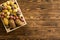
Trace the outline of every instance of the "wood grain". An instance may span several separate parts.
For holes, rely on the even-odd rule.
[[[18,0],[18,2],[22,11],[25,18],[28,24],[27,25],[20,28],[14,31],[7,34],[2,23],[0,21],[0,40],[60,40],[60,0]],[[1,1],[3,0],[0,0],[0,3],[4,2],[5,1],[7,0]]]

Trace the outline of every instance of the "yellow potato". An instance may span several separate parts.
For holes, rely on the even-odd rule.
[[[7,6],[7,10],[8,8],[10,11],[11,7],[12,6]]]
[[[9,18],[10,12],[8,12],[3,15],[7,18]]]
[[[14,8],[13,13],[15,13],[19,10],[15,9]]]
[[[3,12],[8,12],[8,10],[3,10]]]
[[[12,8],[11,10],[8,11],[11,12],[12,12]]]
[[[5,18],[7,15],[8,14],[4,14]]]
[[[14,2],[10,1],[10,5],[14,5]]]
[[[7,15],[10,15],[10,12],[7,12]]]
[[[10,1],[7,1],[7,4],[10,5]]]
[[[16,13],[13,14],[16,16]]]
[[[16,4],[12,5],[15,6],[13,7],[17,9],[18,8]]]
[[[9,18],[9,16],[6,17]]]
[[[7,3],[3,3],[3,6],[7,6]]]
[[[3,21],[5,25],[8,25],[8,19],[6,18],[5,17]]]

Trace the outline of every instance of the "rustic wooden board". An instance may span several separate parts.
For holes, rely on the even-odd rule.
[[[4,28],[2,23],[0,21],[0,40],[60,40],[60,0],[18,0],[18,2],[20,6],[24,16],[28,24],[27,25],[16,30],[7,34]],[[4,1],[0,0],[0,4],[1,3]],[[7,0],[3,0],[5,1]]]

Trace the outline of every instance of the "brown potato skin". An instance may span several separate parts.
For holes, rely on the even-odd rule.
[[[15,28],[16,26],[13,19],[10,19],[9,22],[10,28]]]
[[[19,20],[21,19],[16,19],[15,21],[16,25],[22,26],[21,25],[24,23]]]

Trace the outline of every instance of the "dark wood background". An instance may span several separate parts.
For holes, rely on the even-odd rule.
[[[17,0],[19,4],[23,14],[27,22],[27,25],[20,28],[12,32],[8,33],[7,34],[2,23],[0,21],[0,40],[60,40],[60,0]],[[6,1],[7,0],[0,0],[0,4]]]

